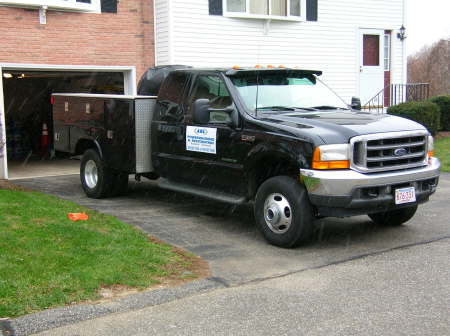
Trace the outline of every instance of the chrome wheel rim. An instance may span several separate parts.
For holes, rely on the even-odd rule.
[[[293,213],[289,201],[283,195],[278,193],[274,193],[269,195],[266,199],[264,206],[264,216],[265,222],[271,231],[277,234],[282,234],[288,231],[291,226]]]
[[[84,172],[85,181],[87,186],[92,189],[96,187],[97,186],[98,178],[98,169],[96,163],[92,160],[90,160],[86,163],[85,167]]]

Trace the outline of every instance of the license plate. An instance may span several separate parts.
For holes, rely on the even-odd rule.
[[[413,187],[407,187],[409,188],[396,189],[395,192],[395,204],[402,204],[406,203],[415,202],[416,201],[415,188]]]

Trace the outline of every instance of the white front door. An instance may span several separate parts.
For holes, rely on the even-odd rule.
[[[372,29],[360,29],[360,55],[359,59],[360,65],[359,69],[360,79],[360,91],[361,104],[365,104],[384,88],[384,69],[383,65],[384,57],[384,50],[383,46],[384,30]]]

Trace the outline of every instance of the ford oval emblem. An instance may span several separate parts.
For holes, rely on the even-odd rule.
[[[208,133],[208,131],[206,129],[202,128],[196,128],[195,131],[196,134],[201,135],[207,135]]]
[[[408,153],[406,149],[404,148],[397,148],[399,149],[395,149],[393,153],[395,156],[399,156],[400,157],[406,155]]]

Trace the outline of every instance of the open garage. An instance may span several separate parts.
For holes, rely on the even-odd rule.
[[[84,93],[119,94],[135,94],[135,72],[134,67],[71,67],[43,67],[0,66],[0,109],[3,109],[1,124],[3,139],[2,143],[6,146],[6,152],[0,164],[0,177],[12,179],[41,176],[72,174],[78,172],[79,162],[76,158],[55,151],[53,147],[53,124],[51,98],[52,93],[67,93],[71,92]]]

